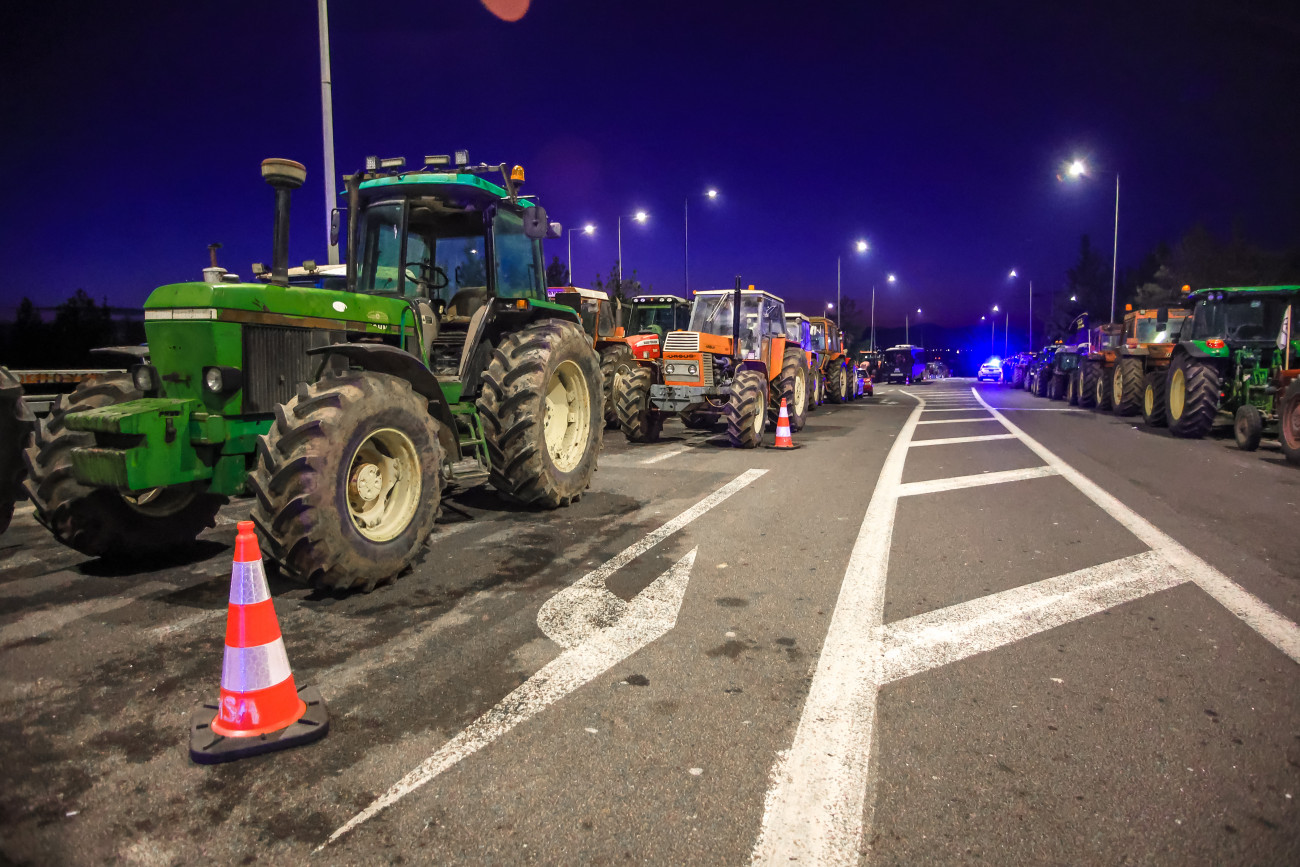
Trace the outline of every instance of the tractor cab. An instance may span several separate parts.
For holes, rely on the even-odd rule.
[[[571,307],[579,313],[584,331],[598,341],[622,336],[619,323],[620,315],[619,305],[603,291],[574,287],[559,287],[553,297],[554,302]]]
[[[807,352],[812,350],[811,322],[807,316],[799,313],[785,313],[787,341],[798,345]]]
[[[739,309],[737,313],[734,300],[737,294],[728,290],[713,290],[697,292],[687,330],[678,334],[693,332],[730,338],[737,323],[740,327],[735,331],[736,345],[732,350],[736,359],[762,359],[771,367],[770,352],[773,338],[786,336],[785,325],[784,301],[776,296],[751,288],[739,293]],[[665,351],[669,350],[674,335],[670,334],[665,342]]]
[[[1144,347],[1154,344],[1172,344],[1178,341],[1182,325],[1189,313],[1187,309],[1164,307],[1134,310],[1128,304],[1123,325],[1123,341],[1125,346],[1131,348]]]
[[[641,295],[630,299],[625,331],[629,335],[655,335],[660,345],[668,332],[685,329],[689,324],[691,304],[685,298],[669,295]]]

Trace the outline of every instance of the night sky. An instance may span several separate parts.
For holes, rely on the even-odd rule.
[[[842,255],[844,293],[866,306],[873,281],[879,286],[877,321],[884,326],[921,306],[925,321],[963,327],[998,302],[1023,316],[1028,285],[1006,279],[1013,266],[1040,291],[1059,287],[1085,233],[1109,256],[1116,172],[1121,174],[1119,265],[1133,268],[1159,240],[1173,242],[1198,221],[1225,235],[1235,222],[1259,243],[1282,248],[1300,240],[1300,3],[1156,3],[805,3],[635,0],[535,0],[520,22],[501,22],[475,0],[412,2],[333,0],[330,10],[338,172],[354,172],[367,154],[408,158],[468,147],[473,161],[520,163],[527,169],[527,186],[565,228],[596,223],[595,238],[573,234],[576,283],[588,286],[616,260],[615,218],[622,214],[625,267],[660,292],[683,289],[683,204],[690,202],[691,288],[729,286],[736,273],[811,313],[835,297],[836,257]],[[81,288],[116,305],[138,306],[155,285],[200,277],[210,242],[221,241],[221,264],[247,277],[250,262],[270,260],[272,197],[257,168],[264,156],[289,157],[308,166],[308,183],[295,196],[290,262],[326,257],[316,3],[136,2],[127,4],[29,3],[5,12],[0,78],[7,198],[0,227],[0,317],[26,295],[51,306]],[[1055,175],[1076,154],[1101,170],[1083,183],[1061,183]],[[547,242],[547,256],[566,257],[564,240]],[[639,208],[651,214],[645,227],[625,218]],[[858,237],[870,241],[869,254],[853,252]]]

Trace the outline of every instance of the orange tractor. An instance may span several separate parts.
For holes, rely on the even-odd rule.
[[[599,357],[603,383],[603,409],[606,428],[617,427],[617,419],[612,398],[614,384],[618,378],[628,373],[632,368],[634,356],[632,344],[641,341],[627,338],[620,322],[621,306],[603,291],[574,287],[561,287],[554,291],[553,299],[556,303],[571,307],[579,313],[584,331],[591,339]]]
[[[844,350],[842,336],[834,322],[826,317],[811,317],[812,343],[820,362],[819,403],[829,400],[834,403],[843,402],[857,398],[857,369]]]
[[[785,317],[787,338],[790,344],[797,344],[804,350],[808,366],[808,370],[805,383],[807,410],[811,411],[824,402],[821,363],[818,350],[814,346],[811,321],[805,314],[787,312]]]
[[[752,286],[743,291],[738,278],[734,289],[695,292],[688,330],[668,332],[664,340],[662,356],[656,360],[637,360],[634,369],[616,383],[615,400],[619,425],[630,442],[655,442],[666,418],[679,412],[699,426],[725,419],[728,438],[733,446],[752,449],[759,444],[769,415],[775,418],[784,397],[793,431],[803,427],[808,401],[808,361],[804,349],[787,338],[784,300]]]

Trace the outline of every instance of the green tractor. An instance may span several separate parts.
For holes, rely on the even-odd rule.
[[[1287,368],[1300,353],[1300,343],[1289,330],[1283,334],[1300,294],[1300,286],[1269,286],[1196,290],[1186,298],[1191,311],[1182,328],[1180,338],[1171,355],[1166,382],[1165,416],[1172,435],[1196,439],[1208,433],[1220,412],[1233,416],[1236,440],[1244,450],[1256,449],[1266,426],[1277,422],[1283,401],[1279,382],[1286,381]]]
[[[212,267],[203,281],[160,286],[144,303],[148,353],[125,374],[94,378],[60,401],[27,449],[28,491],[40,520],[64,543],[89,555],[126,558],[164,551],[194,540],[231,495],[255,494],[252,514],[269,554],[291,578],[335,588],[369,588],[393,579],[416,559],[438,516],[444,483],[484,476],[508,501],[553,508],[578,500],[594,472],[603,430],[600,363],[572,308],[546,300],[541,240],[558,232],[541,207],[517,195],[524,173],[518,166],[470,166],[464,151],[450,157],[428,157],[420,170],[405,171],[404,160],[367,159],[366,170],[348,177],[348,261],[345,290],[290,285],[287,265],[290,192],[306,178],[301,164],[267,159],[261,172],[277,193],[270,283],[245,283]]]

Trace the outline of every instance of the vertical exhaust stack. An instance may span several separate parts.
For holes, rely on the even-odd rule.
[[[275,189],[275,209],[271,282],[287,286],[290,203],[290,192],[305,183],[306,169],[302,164],[288,159],[270,158],[261,163],[262,178]]]

